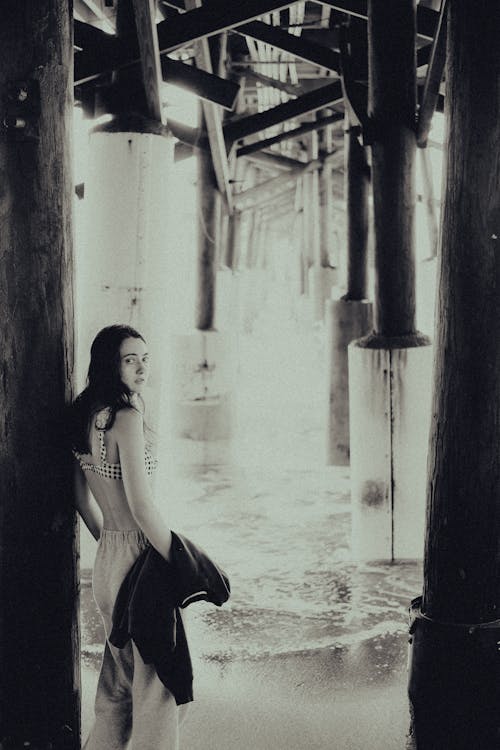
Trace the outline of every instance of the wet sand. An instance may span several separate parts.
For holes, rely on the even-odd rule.
[[[407,702],[405,665],[400,663],[391,679],[379,681],[359,669],[359,660],[345,650],[337,654],[328,648],[315,652],[307,652],[246,661],[236,660],[222,664],[194,660],[195,678],[195,701],[191,704],[181,732],[181,750],[366,750],[403,750],[409,723]],[[87,667],[83,670],[83,737],[87,733],[92,717],[92,703],[96,680],[96,671]]]

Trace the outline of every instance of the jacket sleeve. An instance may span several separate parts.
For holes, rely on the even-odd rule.
[[[183,608],[196,601],[204,600],[220,606],[228,600],[230,595],[230,585],[228,577],[224,572],[199,546],[183,535],[172,532],[173,543],[172,548],[172,564],[174,571],[176,606]]]

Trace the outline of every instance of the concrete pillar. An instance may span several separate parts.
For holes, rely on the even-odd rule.
[[[232,428],[231,377],[231,350],[228,338],[215,331],[205,331],[195,330],[188,334],[175,336],[171,361],[170,379],[174,396],[171,412],[175,437],[188,439],[192,441],[208,441],[227,440],[231,435]]]
[[[334,465],[349,465],[350,459],[348,350],[348,346],[352,341],[368,334],[372,328],[373,304],[367,300],[355,300],[339,299],[326,302],[326,336],[327,358],[326,362],[327,382],[328,416],[326,428],[326,463]]]
[[[367,348],[361,339],[349,344],[349,401],[351,432],[350,449],[351,453],[352,525],[352,551],[354,560],[396,560],[421,558],[423,554],[425,507],[421,497],[425,496],[427,449],[430,420],[432,353],[432,346],[408,348]]]
[[[313,320],[317,322],[325,320],[325,303],[327,304],[331,296],[333,288],[338,285],[338,272],[337,268],[324,267],[315,264],[309,270],[308,279],[313,315]]]
[[[376,292],[375,301],[375,333],[349,345],[349,391],[353,525],[353,559],[384,559],[421,558],[423,553],[426,466],[430,412],[431,372],[431,348],[429,339],[415,328],[414,182],[416,89],[415,80],[415,3],[411,0],[371,0],[368,5],[369,75],[368,113],[372,123],[372,175],[374,207]]]
[[[89,165],[85,183],[86,231],[77,249],[77,271],[79,278],[77,301],[78,315],[78,344],[77,371],[80,378],[85,375],[92,338],[100,328],[113,323],[126,323],[138,329],[151,347],[153,365],[150,402],[155,404],[156,411],[149,416],[154,427],[161,398],[161,384],[162,358],[166,350],[165,323],[168,318],[168,298],[169,270],[176,247],[171,248],[171,218],[168,208],[168,197],[173,189],[170,178],[173,161],[173,145],[169,139],[152,132],[115,132],[97,131],[90,135]]]

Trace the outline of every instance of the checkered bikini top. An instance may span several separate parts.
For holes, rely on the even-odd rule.
[[[107,453],[104,441],[104,434],[108,422],[110,409],[106,408],[97,414],[95,426],[97,430],[100,444],[100,464],[96,464],[86,461],[83,454],[73,451],[75,457],[84,471],[92,471],[101,477],[113,479],[122,479],[121,463],[112,464],[107,461]],[[147,475],[151,475],[157,467],[157,461],[152,455],[147,447],[145,450],[145,466]]]

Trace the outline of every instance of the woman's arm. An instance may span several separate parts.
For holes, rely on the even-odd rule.
[[[80,466],[76,463],[75,470],[75,499],[76,507],[79,513],[93,537],[99,541],[102,527],[102,515],[95,501],[90,492],[83,472]]]
[[[131,512],[136,522],[142,530],[152,545],[165,559],[169,559],[172,540],[171,533],[154,504],[151,487],[146,473],[144,457],[145,447],[142,415],[134,409],[124,409],[117,413],[114,425],[125,491]]]

